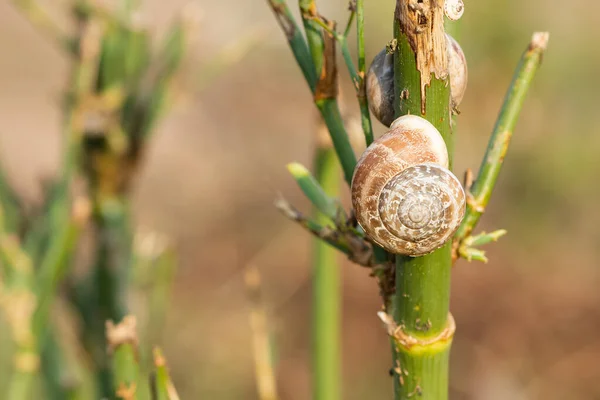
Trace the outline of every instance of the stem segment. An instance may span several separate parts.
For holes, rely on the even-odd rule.
[[[312,333],[313,351],[313,400],[337,400],[341,398],[340,387],[340,336],[341,332],[340,287],[340,267],[337,261],[337,251],[321,240],[316,238],[314,245],[313,278],[313,329]],[[334,196],[339,192],[338,164],[334,150],[326,148],[317,148],[315,158],[315,174],[317,180],[329,196]],[[328,224],[329,218],[315,209],[317,222],[324,225]]]
[[[533,36],[517,67],[510,86],[506,94],[505,99],[491,136],[486,153],[481,164],[478,176],[470,191],[465,217],[455,236],[457,241],[461,241],[469,235],[477,224],[489,201],[499,173],[528,90],[542,60],[543,53],[546,48],[549,36],[547,32],[537,32]]]
[[[451,246],[449,244],[426,256],[413,258],[396,256],[396,291],[393,308],[395,321],[398,327],[394,336],[395,348],[394,384],[395,400],[417,397],[422,400],[442,400],[447,399],[449,353],[452,335],[440,336],[448,328],[451,260]],[[447,77],[447,67],[442,2],[424,1],[419,9],[410,9],[408,0],[397,0],[394,28],[397,45],[394,69],[395,77],[395,104],[396,116],[408,114],[419,115],[431,122],[443,136],[448,148],[450,161],[452,157],[454,138],[451,131],[450,95]],[[397,337],[407,338],[417,345],[408,345]]]

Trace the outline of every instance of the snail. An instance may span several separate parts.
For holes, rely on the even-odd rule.
[[[459,227],[465,212],[465,194],[460,182],[448,169],[448,155],[445,143],[440,133],[429,121],[414,115],[405,115],[395,120],[391,125],[390,130],[370,145],[360,158],[355,169],[351,185],[352,203],[359,224],[371,240],[392,253],[416,256],[427,254],[443,246]]]
[[[445,0],[444,5],[444,12],[447,18],[453,21],[460,19],[464,12],[464,4],[462,0]]]
[[[454,38],[447,34],[446,33],[448,56],[448,71],[450,79],[450,86],[452,106],[454,110],[459,106],[464,96],[466,90],[468,79],[468,72],[466,58],[464,53],[458,42]]]
[[[369,107],[374,116],[383,124],[389,127],[394,119],[394,109],[393,105],[394,99],[394,55],[388,53],[385,48],[375,56],[366,77],[366,87]]]
[[[369,107],[374,116],[383,124],[389,127],[394,119],[394,54],[388,54],[386,48],[375,56],[366,77],[366,88]],[[462,101],[466,89],[468,78],[468,73],[466,59],[465,55],[457,41],[446,33],[447,42],[448,60],[448,71],[450,78],[450,85],[452,108],[456,109]]]

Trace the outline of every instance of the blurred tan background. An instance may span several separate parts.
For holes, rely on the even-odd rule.
[[[465,0],[466,11],[461,21],[460,40],[469,62],[469,86],[461,108],[455,162],[457,176],[468,167],[477,169],[512,72],[533,31],[546,29],[551,33],[548,51],[527,101],[491,203],[479,230],[508,229],[508,235],[488,248],[489,264],[459,262],[454,271],[451,308],[458,325],[451,361],[451,399],[600,399],[600,214],[597,210],[600,198],[598,93],[600,5],[587,1]],[[134,195],[138,225],[168,234],[176,242],[181,258],[163,344],[183,399],[255,399],[250,336],[241,270],[250,262],[258,266],[263,276],[264,290],[277,343],[278,381],[283,400],[309,399],[310,395],[309,347],[310,280],[310,237],[278,214],[271,203],[278,191],[307,212],[309,207],[285,169],[286,162],[297,161],[310,165],[316,115],[304,80],[265,1],[198,0],[203,15],[174,109],[158,128]],[[19,193],[32,203],[40,197],[39,181],[57,168],[60,145],[60,100],[67,73],[67,59],[4,0],[0,6],[0,157]],[[376,314],[380,305],[376,284],[362,268],[348,263],[343,266],[344,282],[344,399],[391,399],[389,343]],[[200,65],[215,56],[222,47],[258,33],[260,40],[248,55],[200,90]],[[394,0],[366,2],[366,35],[369,60],[391,37]],[[143,1],[142,17],[160,33],[185,2]],[[318,0],[321,13],[345,23],[346,0]],[[342,70],[348,107],[356,110],[347,76]],[[46,0],[44,4],[59,15],[63,1]]]

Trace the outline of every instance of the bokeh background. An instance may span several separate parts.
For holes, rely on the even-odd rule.
[[[250,263],[259,267],[277,351],[277,378],[282,399],[310,399],[310,236],[281,216],[271,204],[279,191],[304,211],[311,209],[284,167],[290,160],[310,165],[317,118],[305,82],[265,1],[198,0],[202,16],[174,107],[157,130],[136,188],[134,200],[137,225],[169,235],[177,247],[181,258],[162,342],[182,399],[256,399],[248,315],[242,272]],[[478,229],[508,229],[508,235],[488,248],[489,264],[459,262],[454,270],[451,308],[458,326],[451,362],[451,399],[600,399],[600,214],[597,209],[600,200],[598,92],[600,5],[586,0],[468,1],[458,34],[469,63],[469,86],[461,108],[455,159],[455,171],[460,177],[467,167],[477,169],[513,70],[533,31],[550,30],[550,43],[519,122],[492,201]],[[68,71],[68,60],[5,0],[0,7],[0,158],[19,194],[29,202],[40,201],[40,181],[55,171],[59,161],[61,116],[60,101]],[[377,285],[363,268],[344,262],[343,373],[345,400],[391,398],[389,342],[376,314],[380,307]],[[369,59],[391,39],[394,0],[365,2],[367,53]],[[225,47],[252,37],[249,53],[208,82],[202,81],[201,67]],[[186,4],[182,1],[143,0],[141,18],[160,34],[170,19]],[[344,23],[348,9],[346,0],[318,0],[321,13]],[[348,112],[357,112],[348,78],[342,69],[343,91]],[[60,17],[61,0],[42,2]]]

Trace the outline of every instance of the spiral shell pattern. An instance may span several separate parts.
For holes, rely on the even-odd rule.
[[[444,5],[444,13],[450,20],[455,21],[461,18],[464,12],[464,5],[463,0],[445,0]]]
[[[358,222],[372,240],[392,253],[419,256],[429,253],[440,247],[453,235],[463,218],[465,209],[465,195],[459,180],[447,169],[448,163],[447,149],[441,136],[434,126],[421,117],[407,115],[394,121],[389,131],[371,145],[363,154],[356,167],[352,183],[352,201]]]

